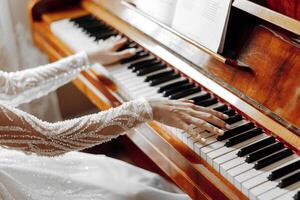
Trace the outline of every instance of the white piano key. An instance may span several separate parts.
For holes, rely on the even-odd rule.
[[[299,190],[300,186],[300,182],[297,182],[285,188],[282,188],[276,187],[260,195],[259,195],[257,199],[262,200],[271,200],[281,196],[290,192]],[[283,200],[288,200],[285,198],[280,198]]]
[[[230,182],[234,184],[234,177],[242,173],[252,169],[254,166],[254,164],[250,163],[242,163],[244,164],[235,167],[227,171],[227,178]]]
[[[254,177],[255,178],[253,178],[242,183],[242,193],[243,193],[248,197],[249,197],[249,193],[250,189],[254,188],[256,186],[268,181],[267,176],[268,178],[269,172],[265,172],[265,173],[259,175]]]
[[[276,187],[278,183],[277,181],[268,181],[264,183],[263,182],[260,186],[259,184],[258,186],[251,189],[250,188],[249,195],[250,200],[257,200],[257,197],[262,194]]]
[[[255,137],[238,144],[231,147],[228,147],[224,146],[221,148],[211,152],[207,154],[207,160],[210,165],[212,165],[214,159],[216,159],[216,158],[226,154],[237,149],[239,149],[256,141],[267,137],[266,135],[259,135]],[[221,143],[225,144],[226,140]]]
[[[273,200],[294,200],[294,198],[293,198],[299,190],[300,186],[297,186],[299,187],[295,189],[288,192],[283,195],[277,197]]]
[[[214,169],[216,169],[219,173],[220,171],[220,165],[231,160],[233,160],[233,159],[238,157],[237,154],[239,150],[237,150],[239,149],[235,150],[219,157],[215,159],[213,165]]]
[[[270,172],[278,168],[285,166],[298,160],[298,156],[296,155],[292,155],[288,157],[274,163],[264,168],[258,170],[254,169],[252,169],[235,177],[235,180],[234,185],[240,190],[242,190],[242,183],[248,180],[265,172]]]
[[[225,177],[226,179],[227,177],[227,171],[231,169],[244,163],[245,163],[245,159],[243,158],[237,157],[229,161],[224,163],[225,164],[220,165],[220,171],[221,175]]]

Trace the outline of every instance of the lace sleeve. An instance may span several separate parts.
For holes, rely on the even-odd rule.
[[[106,111],[70,120],[53,123],[44,122],[29,114],[14,108],[0,104],[0,146],[21,150],[28,153],[35,153],[39,155],[50,156],[59,155],[69,151],[80,150],[108,141],[122,134],[127,130],[145,122],[152,120],[152,109],[148,102],[142,98],[140,99],[125,103],[119,107],[110,109]]]
[[[72,56],[62,59],[56,62],[35,68],[21,71],[8,73],[6,72],[0,71],[0,100],[1,102],[14,107],[24,103],[26,103],[43,96],[53,91],[59,87],[67,83],[73,79],[79,74],[81,70],[85,70],[88,65],[88,59],[86,53],[82,52]]]

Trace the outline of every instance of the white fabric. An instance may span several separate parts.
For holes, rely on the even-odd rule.
[[[47,58],[43,55],[33,46],[28,26],[27,6],[28,0],[0,0],[0,66],[0,70],[7,71],[16,71],[43,64],[47,62]],[[45,120],[53,121],[57,121],[61,119],[60,110],[59,111],[58,100],[55,92],[34,101],[29,104],[24,104],[18,107]]]
[[[95,156],[77,152],[65,153],[70,151],[79,150],[111,140],[142,123],[153,120],[152,108],[144,98],[125,103],[117,108],[113,108],[107,111],[55,123],[45,122],[14,107],[45,95],[75,78],[81,70],[85,70],[89,64],[85,53],[79,53],[54,63],[32,69],[9,73],[0,71],[0,146],[33,154],[29,155],[13,150],[0,149],[0,198],[5,200],[18,199],[26,199],[30,200],[37,199],[113,199],[188,199],[187,195],[178,192],[176,187],[154,174],[119,161],[103,156]],[[63,155],[59,157],[41,157],[36,154],[47,156]]]

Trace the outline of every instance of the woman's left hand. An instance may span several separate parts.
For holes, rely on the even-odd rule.
[[[103,65],[110,65],[115,63],[123,59],[128,58],[134,55],[136,51],[137,50],[133,48],[120,51],[116,51],[118,50],[126,44],[127,40],[128,39],[123,38],[119,39],[117,38],[113,38],[102,42],[102,44],[99,44],[99,48],[91,50],[87,52],[89,59],[91,63],[99,63]]]

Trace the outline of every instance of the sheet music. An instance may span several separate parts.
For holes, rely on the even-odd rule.
[[[171,26],[174,14],[176,7],[177,0],[135,0],[134,2],[137,7],[137,8],[151,16],[164,23],[167,25]]]
[[[172,26],[174,29],[206,47],[215,52],[221,52],[223,48],[228,19],[232,0],[177,0],[177,3],[173,21]]]

